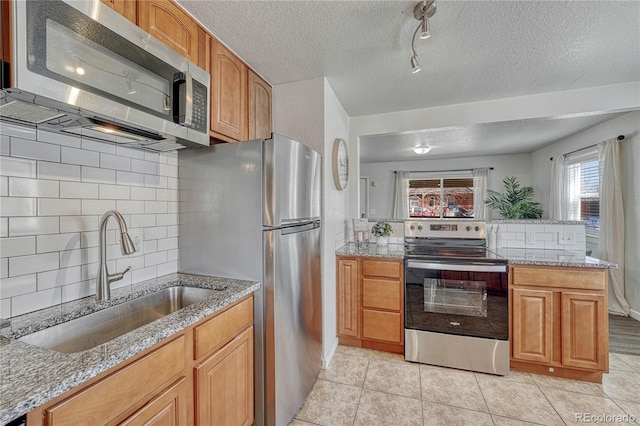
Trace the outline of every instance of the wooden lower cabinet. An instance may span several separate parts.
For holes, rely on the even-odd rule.
[[[402,259],[385,259],[337,256],[337,323],[339,342],[343,344],[400,353],[404,353],[404,280]]]
[[[510,267],[511,355],[511,369],[596,382],[602,382],[602,374],[608,372],[608,340],[607,269],[569,268],[515,265]]]
[[[28,426],[109,425],[191,425],[214,426],[251,425],[254,417],[253,350],[253,296],[250,295],[157,344],[119,366],[115,367],[28,413],[27,420]]]
[[[253,402],[253,327],[250,327],[223,348],[195,368],[196,390],[197,394],[196,403],[196,412],[197,424],[202,426],[215,425],[252,425],[254,417]]]

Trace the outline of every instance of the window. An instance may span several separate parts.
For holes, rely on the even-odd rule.
[[[593,151],[573,159],[567,158],[566,164],[567,172],[567,200],[568,204],[567,209],[567,218],[570,220],[581,220],[588,221],[587,232],[593,235],[597,235],[599,228],[599,162],[597,156],[597,152]]]
[[[474,218],[474,200],[473,177],[452,177],[430,178],[420,179],[409,179],[409,217],[447,218],[449,217],[464,218]]]

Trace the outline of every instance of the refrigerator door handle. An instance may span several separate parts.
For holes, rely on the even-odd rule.
[[[320,223],[319,221],[315,221],[315,222],[306,223],[306,224],[298,226],[291,226],[284,228],[281,229],[281,234],[284,235],[292,234],[296,233],[303,232],[310,230],[315,229],[320,227]]]
[[[311,222],[319,221],[321,219],[318,217],[312,217],[308,218],[304,218],[286,219],[282,219],[282,220],[279,227],[283,227],[296,226],[303,224],[305,224]]]

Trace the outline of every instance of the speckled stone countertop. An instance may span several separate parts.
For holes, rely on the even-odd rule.
[[[581,255],[577,255],[576,253],[562,250],[540,249],[518,248],[500,248],[495,250],[495,254],[499,257],[507,259],[509,264],[549,266],[589,268],[612,269],[616,269],[619,265],[592,257]]]
[[[389,244],[385,246],[381,246],[371,243],[365,243],[358,247],[357,248],[355,243],[349,243],[336,250],[336,255],[343,256],[358,256],[365,257],[388,258],[403,259],[405,254],[404,245],[400,244]]]
[[[591,223],[587,221],[568,220],[528,219],[520,219],[516,220],[510,219],[493,219],[487,222],[487,224],[528,224],[567,225],[585,225]]]
[[[260,288],[260,282],[229,279],[187,274],[172,274],[129,286],[113,289],[111,300],[97,304],[93,296],[12,318],[10,327],[3,328],[0,338],[0,424],[3,425],[148,348]],[[220,290],[211,296],[89,350],[76,353],[61,353],[48,349],[34,346],[15,340],[24,335],[163,289],[172,286],[186,286]]]

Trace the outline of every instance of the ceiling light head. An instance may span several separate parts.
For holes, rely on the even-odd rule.
[[[420,39],[427,39],[431,37],[430,28],[430,26],[428,18],[426,16],[422,18],[420,34]]]
[[[421,69],[417,61],[417,60],[416,56],[412,56],[411,59],[412,74],[413,72],[414,74],[420,71]]]
[[[413,148],[414,152],[421,155],[424,154],[426,154],[433,148],[429,145],[425,144],[421,144]]]

